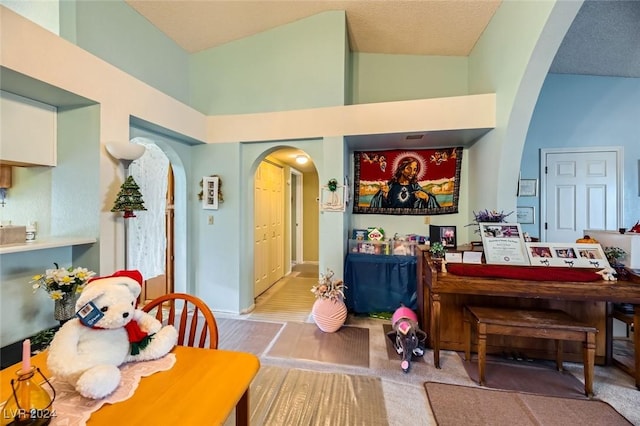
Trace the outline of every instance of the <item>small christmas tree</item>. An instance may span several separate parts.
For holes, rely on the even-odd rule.
[[[124,212],[124,218],[137,217],[133,212],[137,210],[146,210],[142,196],[139,190],[140,189],[138,185],[135,181],[132,176],[128,176],[124,183],[122,184],[113,208],[110,210],[113,212]]]

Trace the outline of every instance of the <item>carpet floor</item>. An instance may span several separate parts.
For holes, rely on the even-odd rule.
[[[386,345],[387,355],[390,360],[396,360],[400,361],[402,358],[402,356],[396,352],[393,342],[395,338],[395,334],[389,335],[393,330],[392,326],[389,322],[389,324],[382,324],[383,332],[387,338]],[[420,357],[414,356],[411,361],[414,362],[424,362],[424,357]]]
[[[429,403],[439,426],[477,425],[510,426],[549,425],[553,426],[578,425],[588,425],[627,426],[632,424],[605,402],[594,400],[562,398],[509,391],[493,390],[431,382],[426,382],[425,387]]]

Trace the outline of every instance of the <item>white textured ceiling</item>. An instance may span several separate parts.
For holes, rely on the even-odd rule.
[[[467,56],[470,52],[500,5],[501,0],[353,0],[341,1],[325,0],[259,1],[237,0],[124,0],[133,8],[185,50],[191,53],[214,47],[330,10],[344,10],[346,14],[350,48],[355,52],[394,54],[455,56]],[[550,72],[561,73],[640,78],[640,0],[586,0],[566,35],[550,68]],[[466,135],[448,132],[431,132],[415,143],[430,145],[465,144],[480,136],[472,132]],[[401,143],[406,146],[406,134],[351,137],[349,141],[351,147],[357,149],[364,143],[370,148],[372,143],[389,148]],[[273,154],[282,161],[289,162],[298,152],[291,150]],[[306,168],[312,170],[314,166],[310,164]]]
[[[308,17],[325,11],[342,10],[346,12],[350,46],[353,51],[373,53],[458,56],[467,56],[472,49],[501,2],[497,0],[449,0],[445,1],[423,0],[391,0],[381,1],[361,0],[339,1],[328,0],[266,1],[177,0],[167,1],[127,0],[127,3],[184,49],[191,53],[217,46]]]

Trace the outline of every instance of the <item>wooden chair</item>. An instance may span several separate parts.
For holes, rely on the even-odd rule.
[[[157,308],[155,316],[160,322],[174,325],[178,330],[178,345],[183,346],[196,346],[201,348],[205,347],[207,337],[209,337],[209,348],[216,349],[218,345],[218,332],[217,323],[212,312],[205,302],[197,297],[183,293],[170,293],[152,300],[141,309],[148,313]],[[180,308],[182,304],[182,308],[179,319],[179,325],[176,321],[176,310]],[[204,316],[204,324],[200,324],[200,315]],[[165,317],[165,313],[169,314]],[[179,301],[183,302],[181,305]],[[196,336],[198,337],[197,343]]]

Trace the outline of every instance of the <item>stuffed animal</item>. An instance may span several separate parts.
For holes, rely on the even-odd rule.
[[[72,384],[81,395],[88,398],[99,399],[109,395],[118,387],[121,377],[119,366],[127,362],[158,359],[170,352],[177,342],[177,331],[172,325],[164,326],[154,317],[136,308],[138,297],[141,291],[142,277],[139,271],[119,271],[111,276],[95,278],[89,281],[76,303],[77,316],[66,322],[56,334],[50,346],[47,362],[47,366],[53,375]]]
[[[409,370],[411,361],[413,356],[423,357],[427,334],[419,328],[417,316],[413,310],[404,306],[401,306],[394,311],[392,318],[392,323],[393,331],[389,332],[388,336],[394,343],[395,348],[398,354],[402,356],[401,367],[406,374]]]
[[[601,275],[603,280],[610,281],[617,281],[617,279],[615,273],[615,269],[611,268],[606,268],[599,271],[595,271],[597,272],[595,273]]]

